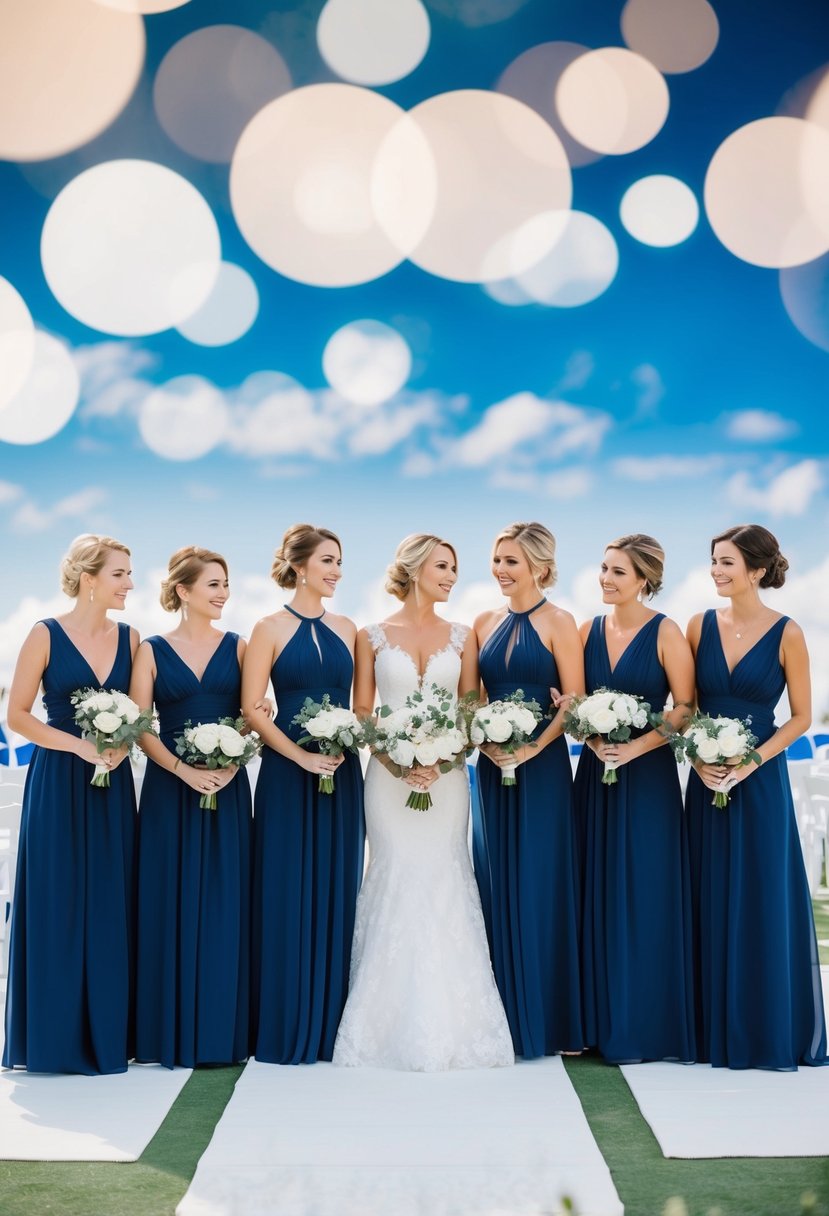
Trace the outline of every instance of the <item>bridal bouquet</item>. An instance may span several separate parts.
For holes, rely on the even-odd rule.
[[[397,709],[381,706],[374,720],[369,719],[362,724],[364,741],[377,753],[385,753],[403,772],[418,766],[438,765],[442,773],[450,771],[465,751],[468,740],[461,712],[455,697],[446,690],[432,684],[410,695],[403,706]],[[405,806],[421,811],[429,809],[433,804],[429,792],[412,789]]]
[[[671,743],[677,758],[687,757],[691,762],[698,760],[704,764],[740,767],[752,762],[761,763],[761,758],[755,749],[758,739],[750,730],[751,719],[742,720],[728,717],[712,717],[697,711],[682,734],[675,736]],[[711,804],[719,808],[726,808],[731,797],[726,789],[717,789]]]
[[[586,696],[573,698],[564,716],[564,731],[581,742],[597,736],[611,743],[628,742],[633,728],[641,729],[648,726],[652,720],[650,704],[642,698],[631,694],[601,688]],[[606,762],[602,779],[603,784],[618,783],[615,763]]]
[[[185,723],[183,734],[174,740],[176,753],[188,765],[212,770],[233,766],[244,767],[257,755],[261,748],[261,740],[254,732],[244,735],[240,732],[247,727],[244,718],[235,719],[228,717],[213,723],[192,725],[189,721]],[[201,809],[213,810],[217,809],[217,793],[203,793],[198,804]]]
[[[325,755],[338,756],[347,751],[356,752],[362,740],[362,725],[352,710],[332,705],[329,694],[324,693],[321,703],[314,702],[312,698],[306,697],[302,710],[292,719],[292,724],[304,727],[308,733],[296,741],[300,747],[313,742],[318,743],[320,752]],[[334,794],[334,775],[320,774],[318,789],[319,793]]]
[[[124,746],[131,750],[140,735],[153,729],[153,719],[151,710],[143,710],[124,693],[118,690],[105,691],[88,687],[79,689],[71,694],[70,701],[75,707],[74,721],[81,729],[83,737],[93,740],[99,755],[108,749],[117,749]],[[110,770],[104,765],[96,765],[91,783],[94,787],[105,788],[110,786]]]
[[[520,747],[528,743],[533,747],[532,736],[542,716],[541,708],[536,700],[525,700],[523,690],[519,689],[502,699],[491,702],[477,709],[472,716],[469,728],[470,741],[477,746],[487,742],[496,744],[504,751],[512,755]],[[501,768],[501,786],[516,786],[516,765],[508,765]]]

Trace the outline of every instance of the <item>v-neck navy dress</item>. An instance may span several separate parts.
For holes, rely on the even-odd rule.
[[[712,806],[712,793],[692,770],[686,796],[689,831],[695,947],[698,1058],[720,1067],[794,1070],[800,1064],[826,1063],[826,1036],[820,972],[811,905],[784,752],[766,762],[732,789],[727,809]],[[700,709],[707,714],[751,719],[751,729],[762,744],[775,732],[774,710],[785,688],[785,674],[779,660],[780,640],[788,618],[780,617],[729,673],[714,609],[704,614],[697,657],[697,684]]]
[[[110,788],[92,787],[93,766],[70,753],[36,746],[28,771],[23,801],[11,931],[3,1067],[25,1066],[31,1072],[94,1074],[125,1072],[132,1053],[132,988],[134,953],[134,863],[135,793],[128,760],[111,773]],[[49,726],[79,737],[70,696],[79,688],[100,686],[92,668],[57,621],[49,618],[50,658],[43,674],[44,702]],[[103,687],[128,692],[131,672],[130,629],[119,623],[116,658]]]
[[[473,801],[473,860],[492,956],[494,973],[510,1026],[516,1053],[526,1059],[565,1051],[579,1051],[583,1046],[579,945],[580,900],[570,764],[566,740],[561,736],[518,768],[516,786],[502,786],[500,769],[481,753],[477,767],[476,797]],[[490,702],[519,690],[547,710],[551,687],[560,685],[556,661],[529,619],[543,601],[524,613],[509,612],[480,649],[480,674]],[[542,720],[535,734],[540,734],[548,724]]]
[[[586,1039],[611,1063],[674,1059],[688,1063],[695,1058],[692,974],[690,884],[683,806],[677,766],[670,748],[665,744],[618,768],[616,785],[602,784],[604,765],[587,746],[581,752],[574,787],[583,892],[582,966]],[[655,713],[663,709],[669,690],[667,677],[658,657],[657,638],[663,614],[657,613],[638,631],[612,670],[606,644],[604,615],[593,619],[585,650],[586,687],[589,694],[602,687],[646,698]]]
[[[167,1067],[230,1063],[246,1059],[249,1047],[251,795],[247,773],[243,768],[218,794],[216,810],[199,809],[200,795],[178,777],[148,760],[139,806],[139,873],[136,1059],[143,1062],[159,1062]],[[241,687],[237,634],[225,633],[200,680],[162,636],[147,639],[153,649],[157,673],[154,692],[162,742],[174,754],[174,740],[188,723],[209,723],[240,714]]]
[[[333,795],[318,793],[319,777],[266,746],[256,787],[253,901],[253,961],[252,1010],[254,1033],[253,1054],[261,1061],[286,1065],[330,1060],[347,995],[356,904],[363,873],[365,832],[362,775],[358,756],[348,752],[335,774]],[[349,707],[354,664],[347,646],[322,618],[305,618],[288,608],[299,620],[298,628],[280,653],[272,669],[272,682],[277,703],[276,726],[296,741],[304,732],[291,722],[309,696],[318,703],[327,691],[333,705]]]

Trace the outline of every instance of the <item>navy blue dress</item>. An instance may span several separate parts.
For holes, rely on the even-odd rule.
[[[582,750],[573,789],[582,869],[583,900],[582,963],[586,1041],[612,1063],[673,1059],[687,1062],[694,1059],[690,886],[682,797],[676,762],[669,747],[664,745],[617,769],[617,784],[602,785],[604,765],[587,746]],[[603,616],[594,618],[584,653],[587,692],[603,687],[644,697],[655,712],[662,710],[669,692],[666,674],[658,659],[657,638],[663,614],[657,614],[638,631],[611,672]]]
[[[133,778],[128,760],[111,773],[110,788],[92,787],[93,766],[70,753],[37,747],[28,771],[24,793],[11,929],[3,1067],[25,1066],[31,1072],[94,1074],[125,1072],[133,1051],[131,1018],[134,954],[134,859],[135,799]],[[50,658],[42,677],[48,725],[79,737],[69,696],[81,687],[99,687],[94,672],[58,622],[49,618]],[[116,659],[103,687],[127,692],[131,675],[130,629],[119,623]]]
[[[502,786],[500,769],[481,753],[479,757],[473,818],[473,859],[490,945],[495,977],[509,1022],[516,1053],[526,1059],[583,1048],[579,946],[579,885],[572,796],[572,777],[566,741],[562,735],[518,769],[516,786]],[[557,664],[529,619],[539,605],[524,613],[509,612],[480,649],[480,673],[490,702],[520,689],[546,709],[550,702],[550,688],[559,684]],[[548,723],[541,721],[536,733],[540,734]]]
[[[810,896],[799,841],[784,752],[767,761],[731,791],[727,809],[712,806],[712,793],[692,770],[686,797],[689,832],[695,948],[698,1058],[720,1067],[794,1070],[800,1064],[823,1064],[826,1060],[826,1037],[820,973]],[[707,714],[751,719],[751,729],[762,744],[775,732],[774,709],[786,686],[778,651],[787,616],[777,621],[729,672],[722,646],[715,610],[704,614],[697,658],[697,684],[700,709]]]
[[[143,1062],[159,1062],[166,1067],[232,1063],[246,1059],[249,1049],[251,796],[247,774],[243,768],[217,796],[217,810],[201,810],[199,793],[149,759],[140,798],[136,1058]],[[186,723],[208,723],[240,714],[241,687],[237,634],[225,633],[200,680],[162,636],[147,639],[153,649],[157,671],[154,692],[162,742],[172,753]]]
[[[259,1061],[291,1065],[330,1059],[347,995],[356,903],[363,872],[365,832],[362,777],[358,756],[348,752],[335,774],[333,795],[318,793],[319,777],[266,746],[256,787],[253,904],[253,1053]],[[354,664],[346,644],[321,618],[305,618],[287,608],[299,621],[298,628],[279,655],[271,672],[277,705],[276,726],[295,741],[304,731],[290,723],[308,696],[318,703],[327,691],[333,705],[349,706]]]

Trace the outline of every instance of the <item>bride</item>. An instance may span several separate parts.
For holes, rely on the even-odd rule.
[[[468,850],[469,786],[465,767],[441,775],[436,767],[417,767],[401,777],[385,754],[371,757],[364,790],[370,861],[358,900],[348,998],[333,1052],[334,1064],[427,1071],[507,1065],[515,1062],[511,1036],[491,968],[481,908]],[[395,708],[427,682],[459,695],[478,687],[474,635],[464,626],[447,622],[435,614],[435,604],[446,601],[458,575],[454,547],[434,536],[417,534],[400,542],[385,588],[404,603],[402,609],[380,625],[372,625],[358,633],[354,703],[358,713],[371,714],[376,699]],[[424,813],[405,807],[409,786],[430,790],[434,806]]]

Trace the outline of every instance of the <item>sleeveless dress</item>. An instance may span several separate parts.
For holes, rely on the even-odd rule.
[[[124,1072],[133,1053],[131,1018],[134,958],[134,857],[135,803],[134,784],[128,759],[112,772],[110,788],[92,787],[93,766],[72,754],[36,746],[27,775],[23,800],[11,933],[3,1067],[25,1066],[31,1072],[95,1074]],[[57,621],[49,618],[50,657],[42,678],[48,725],[79,737],[69,696],[81,687],[100,687],[91,667]],[[130,629],[119,623],[116,658],[102,687],[127,692],[131,673]]]
[[[811,904],[797,828],[784,752],[767,761],[731,791],[727,809],[712,806],[713,794],[691,770],[686,798],[689,833],[695,948],[698,1059],[719,1067],[794,1070],[800,1064],[823,1064],[826,1060],[826,1037],[819,964]],[[780,617],[729,673],[714,609],[704,614],[697,658],[697,684],[700,709],[707,714],[751,719],[751,729],[762,744],[775,732],[774,709],[785,688],[785,675],[778,656],[787,617]]]
[[[149,759],[140,798],[139,833],[139,881],[136,1058],[142,1062],[159,1062],[167,1067],[231,1063],[246,1059],[249,1048],[249,933],[251,801],[248,775],[243,769],[218,793],[216,811],[201,810],[199,793]],[[147,639],[155,655],[156,673],[154,697],[159,716],[160,740],[172,753],[186,723],[210,723],[224,717],[238,717],[240,710],[240,672],[237,654],[238,635],[225,632],[200,680],[166,640],[158,635]]]
[[[580,897],[572,796],[572,777],[566,740],[562,735],[518,769],[516,786],[502,786],[500,769],[481,753],[477,768],[477,795],[474,810],[473,857],[491,948],[495,975],[510,1025],[516,1053],[526,1059],[584,1048],[580,986]],[[529,619],[543,602],[523,613],[509,612],[480,649],[480,672],[490,702],[519,690],[546,709],[550,702],[550,687],[560,684],[556,662]],[[542,720],[535,733],[540,735],[547,724]]]
[[[266,746],[256,787],[253,901],[253,1055],[262,1062],[297,1064],[331,1059],[337,1029],[346,1000],[356,902],[363,871],[365,833],[360,758],[349,752],[335,772],[333,794],[318,793],[319,777]],[[286,606],[300,624],[272,666],[272,682],[277,703],[276,726],[296,741],[305,731],[290,724],[308,696],[318,703],[327,691],[333,705],[349,707],[354,664],[347,645],[321,618],[305,618]]]
[[[442,775],[430,789],[434,805],[424,813],[405,806],[410,788],[371,757],[366,777],[366,808],[370,861],[358,903],[349,995],[335,1047],[333,1063],[348,1066],[369,1066],[421,1072],[510,1065],[515,1061],[507,1023],[492,973],[480,904],[468,849],[469,787],[465,766]],[[409,653],[389,644],[381,626],[373,625],[367,631],[376,653],[375,671],[379,700],[395,709],[427,681],[456,695],[461,665],[460,656],[468,630],[453,624],[448,645],[430,657],[422,680]]]
[[[618,784],[602,785],[603,764],[587,746],[581,753],[573,789],[582,868],[583,910],[582,967],[586,1042],[614,1064],[670,1059],[688,1062],[694,1059],[690,886],[683,806],[677,766],[670,747],[664,745],[617,769]],[[594,618],[584,653],[587,692],[603,687],[645,697],[655,713],[661,711],[669,694],[668,680],[658,657],[657,640],[662,614],[656,614],[638,631],[611,671],[603,616]]]

